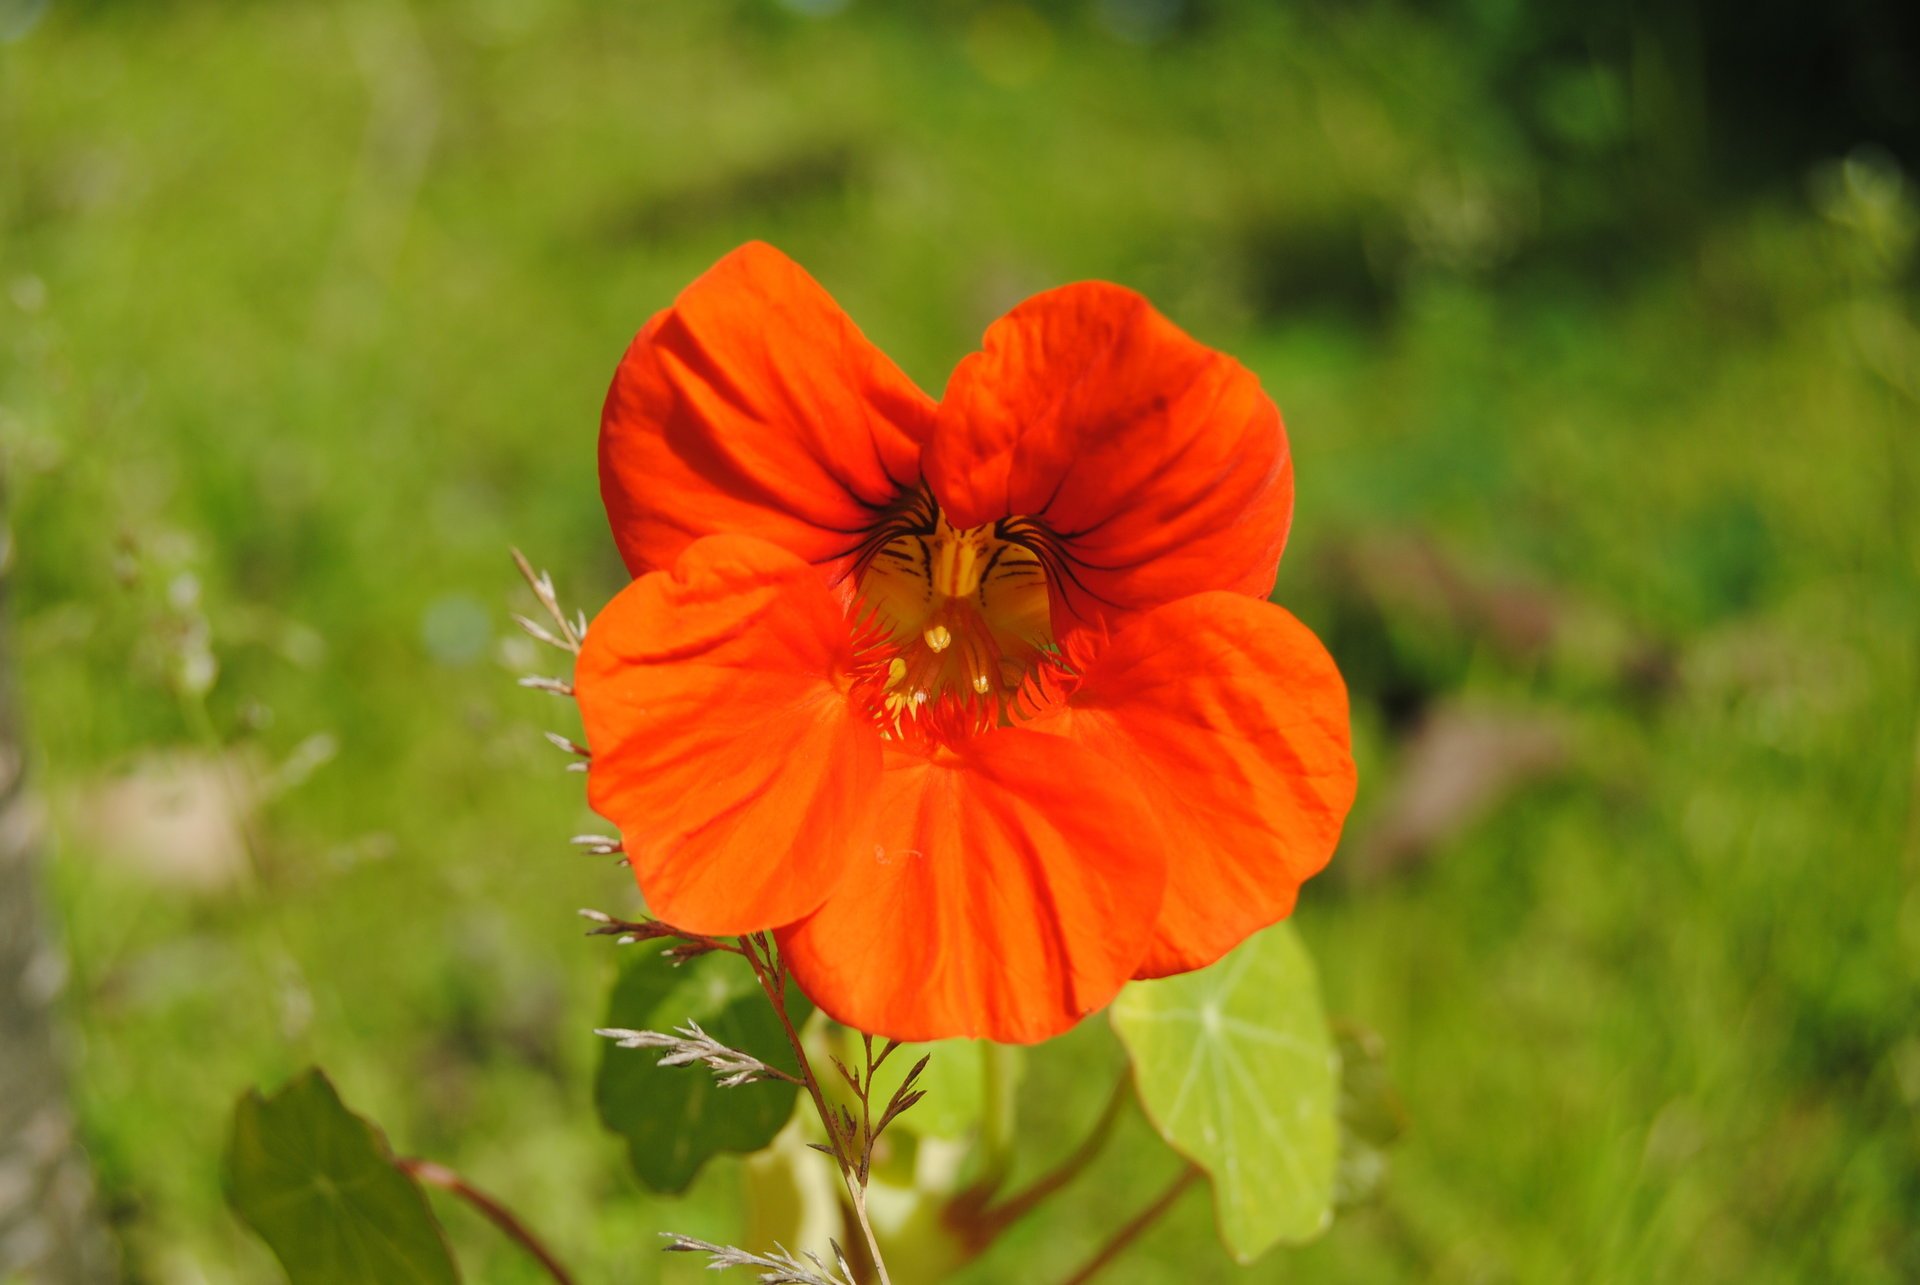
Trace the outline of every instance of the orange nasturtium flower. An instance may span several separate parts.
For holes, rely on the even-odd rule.
[[[1299,885],[1329,860],[1355,789],[1344,685],[1331,659],[1307,628],[1268,600],[1292,515],[1293,471],[1280,415],[1244,366],[1190,339],[1134,293],[1105,283],[1072,284],[1030,299],[993,324],[935,402],[904,376],[798,265],[756,243],[732,252],[644,327],[621,362],[605,404],[600,441],[602,491],[617,543],[635,579],[592,623],[575,675],[589,745],[591,805],[616,825],[652,913],[684,930],[713,935],[773,930],[799,985],[834,1018],[865,1032],[914,1041],[966,1035],[1022,1043],[1053,1036],[1109,1002],[1127,980],[1201,968],[1291,910]]]

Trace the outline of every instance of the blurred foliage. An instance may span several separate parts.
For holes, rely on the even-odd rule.
[[[238,1102],[227,1147],[224,1186],[237,1213],[275,1250],[293,1285],[363,1285],[374,1280],[398,1285],[457,1285],[460,1276],[419,1184],[395,1165],[395,1158],[377,1128],[348,1110],[322,1072],[310,1069],[269,1097],[251,1090]]]
[[[652,1191],[684,1193],[702,1167],[721,1153],[752,1153],[768,1146],[792,1116],[798,1087],[774,1080],[726,1088],[704,1067],[659,1066],[663,1052],[625,1048],[610,1041],[602,1045],[593,1091],[600,1122],[624,1139],[633,1173]],[[648,951],[627,962],[611,991],[604,1027],[618,1030],[668,1032],[683,1030],[691,1022],[727,1048],[742,1050],[791,1075],[797,1072],[780,1020],[757,985],[754,972],[735,956],[710,955],[677,965]],[[796,995],[792,1019],[801,1024],[811,1012],[811,1004]]]
[[[623,873],[564,849],[590,818],[539,733],[567,711],[509,680],[538,661],[509,634],[513,542],[556,571],[566,601],[592,609],[621,578],[597,503],[592,435],[611,365],[644,318],[728,247],[757,235],[793,253],[931,390],[995,314],[1028,292],[1082,276],[1122,280],[1258,371],[1289,417],[1301,499],[1278,596],[1326,637],[1352,678],[1363,773],[1356,845],[1409,775],[1401,736],[1460,700],[1556,719],[1567,766],[1445,835],[1393,878],[1359,879],[1353,849],[1305,894],[1298,920],[1338,1011],[1379,1033],[1409,1121],[1386,1185],[1321,1241],[1241,1272],[1212,1245],[1206,1201],[1190,1197],[1135,1251],[1130,1280],[1893,1282],[1920,1277],[1920,741],[1920,332],[1915,332],[1914,7],[1887,3],[1563,7],[1494,0],[1266,4],[1192,0],[654,2],[315,0],[257,3],[0,0],[0,456],[13,508],[21,685],[60,842],[53,889],[72,948],[78,1106],[137,1281],[271,1280],[272,1262],[222,1208],[218,1141],[235,1092],[320,1060],[405,1151],[446,1161],[518,1209],[590,1280],[698,1279],[653,1251],[658,1228],[723,1239],[739,1229],[737,1162],[721,1160],[681,1204],[643,1197],[592,1120],[592,1036],[613,963],[571,913],[627,895]],[[1098,1172],[975,1267],[971,1280],[1059,1277],[1170,1176],[1157,1141],[1133,1119]],[[1027,1072],[1016,1168],[1038,1173],[1098,1114],[1117,1054],[1100,1022],[1043,1049]],[[1530,586],[1547,642],[1517,645],[1451,596],[1413,611],[1409,591],[1451,582]],[[468,1210],[439,1205],[474,1280],[533,1278]],[[1367,579],[1350,555],[1381,535],[1429,550],[1460,575]]]

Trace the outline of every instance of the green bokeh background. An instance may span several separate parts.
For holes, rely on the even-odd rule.
[[[1385,1191],[1310,1247],[1232,1268],[1195,1193],[1114,1274],[1114,1281],[1891,1282],[1920,1279],[1920,334],[1915,325],[1915,21],[1900,4],[1527,6],[1516,0],[942,0],[938,3],[291,0],[255,3],[0,0],[0,447],[17,561],[12,627],[37,787],[55,818],[49,892],[72,955],[73,1094],[132,1281],[270,1281],[274,1266],[222,1206],[217,1158],[235,1096],[317,1060],[403,1150],[447,1161],[516,1207],[592,1282],[698,1278],[656,1252],[655,1231],[736,1232],[731,1161],[680,1203],[642,1197],[592,1117],[592,1037],[613,962],[606,943],[579,941],[574,907],[630,905],[624,875],[564,844],[594,822],[540,734],[568,711],[511,683],[525,661],[506,614],[527,607],[504,551],[520,544],[589,610],[622,583],[597,499],[593,440],[606,379],[631,333],[716,256],[755,236],[794,254],[928,390],[1019,297],[1074,278],[1117,279],[1257,370],[1287,416],[1299,476],[1297,523],[1276,596],[1325,636],[1353,682],[1363,785],[1347,847],[1298,912],[1336,1011],[1380,1034],[1410,1122]],[[1390,874],[1359,875],[1412,774],[1419,729],[1463,708],[1533,728],[1558,744],[1559,768],[1426,835]],[[273,783],[251,823],[252,865],[188,877],[155,868],[99,801],[130,773],[209,757]],[[974,1281],[1058,1279],[1167,1179],[1173,1164],[1134,1117],[1105,1165],[973,1271]],[[1036,1170],[1100,1110],[1115,1054],[1099,1021],[1036,1055],[1021,1166]],[[536,1279],[484,1223],[441,1206],[472,1280]],[[1550,645],[1520,645],[1458,602],[1457,581],[1549,619]]]

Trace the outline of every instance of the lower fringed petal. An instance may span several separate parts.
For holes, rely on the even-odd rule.
[[[850,853],[870,834],[880,755],[878,734],[846,695],[853,654],[845,617],[814,569],[796,556],[746,536],[718,536],[691,544],[670,572],[652,572],[629,585],[592,623],[576,669],[575,683],[591,753],[589,797],[594,809],[616,824],[651,912],[682,929],[705,934],[732,934],[776,928],[812,912],[843,877]]]
[[[1274,604],[1223,591],[1178,600],[1140,617],[1089,655],[1080,683],[1066,703],[1032,725],[1102,754],[1112,771],[1135,784],[1166,830],[1170,871],[1154,937],[1137,974],[1153,978],[1205,967],[1253,932],[1291,914],[1301,883],[1325,867],[1336,845],[1356,789],[1345,686],[1333,661],[1309,629]]]
[[[1056,1035],[1107,1003],[1139,966],[1153,929],[1166,876],[1166,847],[1127,783],[1093,752],[1059,738],[1009,727],[987,733],[933,756],[891,750],[880,780],[877,837],[818,911],[780,933],[780,945],[801,988],[835,1019],[868,1033],[914,1042],[964,1036],[1027,1044]]]

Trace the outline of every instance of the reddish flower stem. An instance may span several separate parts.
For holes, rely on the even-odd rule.
[[[1062,1285],[1084,1285],[1121,1255],[1134,1241],[1171,1208],[1190,1185],[1200,1177],[1201,1169],[1189,1164],[1166,1190],[1149,1205],[1138,1213],[1113,1236],[1094,1257],[1064,1281]]]
[[[493,1198],[470,1185],[454,1171],[435,1162],[413,1157],[399,1157],[395,1162],[398,1168],[421,1182],[444,1190],[466,1201],[530,1255],[535,1258],[558,1285],[573,1285],[573,1278],[545,1246],[514,1214]]]
[[[968,1222],[967,1233],[982,1250],[1009,1227],[1073,1181],[1102,1151],[1132,1095],[1132,1083],[1129,1074],[1123,1073],[1119,1078],[1101,1114],[1088,1134],[1068,1157],[1019,1193],[981,1212]]]

